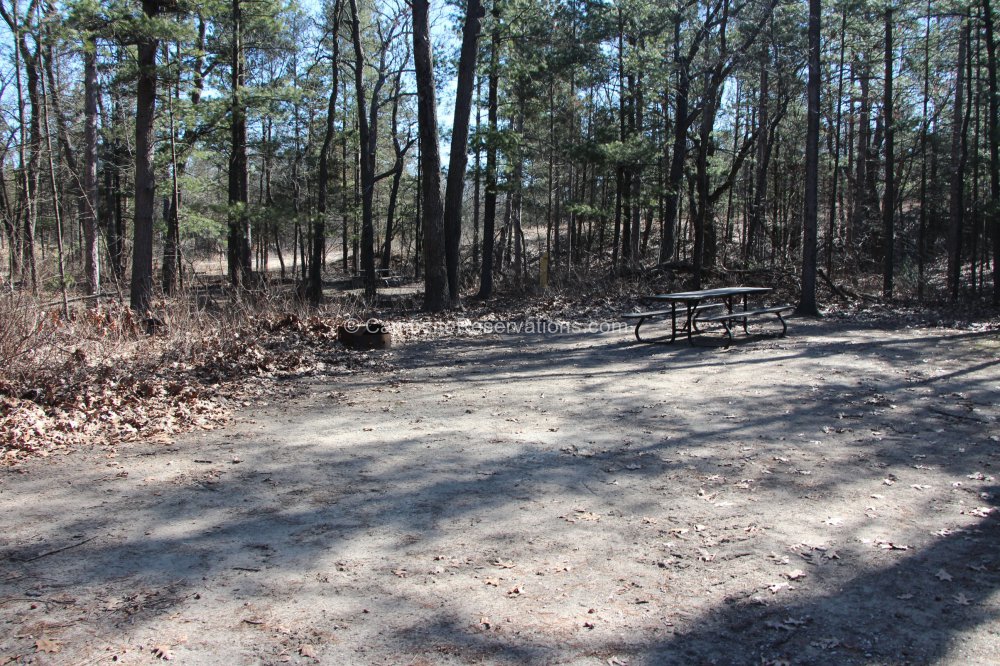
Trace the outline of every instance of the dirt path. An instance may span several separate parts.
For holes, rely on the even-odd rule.
[[[0,664],[148,663],[167,657],[188,664],[253,663],[404,664],[994,663],[1000,651],[1000,527],[996,475],[1000,466],[1000,342],[997,335],[922,328],[891,333],[830,322],[794,322],[791,337],[715,349],[634,345],[626,334],[486,336],[404,345],[392,351],[395,371],[293,381],[294,399],[255,408],[228,430],[26,463],[0,474]]]

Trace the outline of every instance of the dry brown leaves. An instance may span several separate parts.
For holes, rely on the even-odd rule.
[[[169,441],[171,435],[195,429],[214,429],[228,421],[234,409],[267,395],[272,380],[311,373],[385,369],[384,358],[348,351],[336,343],[336,319],[283,314],[235,324],[231,322],[188,335],[146,336],[126,313],[115,316],[86,314],[87,322],[69,322],[55,339],[56,350],[46,350],[45,358],[59,359],[54,363],[21,363],[16,372],[0,372],[0,464],[14,464],[25,457],[61,455],[86,444],[113,445],[142,438]]]

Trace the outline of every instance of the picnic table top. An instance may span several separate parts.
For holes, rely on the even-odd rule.
[[[661,294],[657,294],[649,297],[649,300],[664,301],[668,302],[675,301],[697,301],[708,298],[715,298],[754,294],[765,293],[773,290],[768,287],[759,287],[735,286],[701,290]]]

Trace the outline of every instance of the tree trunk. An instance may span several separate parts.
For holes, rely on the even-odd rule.
[[[395,231],[395,214],[401,181],[404,170],[406,154],[415,141],[409,133],[405,141],[401,143],[399,137],[399,113],[403,70],[397,71],[394,87],[391,125],[392,139],[394,151],[394,163],[391,170],[392,179],[386,213],[385,235],[381,255],[380,268],[389,269],[391,264],[392,244]]]
[[[40,189],[40,169],[39,165],[42,153],[41,124],[40,118],[41,100],[39,91],[40,81],[38,52],[32,54],[22,42],[22,49],[28,96],[31,109],[29,120],[29,157],[25,175],[28,181],[23,233],[24,237],[24,249],[29,270],[32,288],[37,292],[38,286],[38,274],[35,249],[36,241],[36,225],[38,217],[38,200]]]
[[[153,159],[153,148],[157,78],[156,61],[159,40],[151,34],[140,36],[138,48],[138,76],[136,94],[135,183],[133,258],[130,298],[130,306],[141,316],[145,316],[151,305],[153,280],[153,220],[155,200],[155,177]],[[155,18],[160,12],[159,0],[142,0],[143,12],[147,18]]]
[[[59,194],[56,171],[54,153],[51,137],[51,130],[49,106],[49,97],[54,94],[51,89],[46,91],[43,80],[42,85],[42,98],[46,143],[46,148],[48,159],[49,184],[54,198],[53,203],[57,242],[57,264],[59,281],[63,310],[63,317],[68,320],[69,314],[65,268],[65,257],[63,235],[63,223],[61,213],[61,206],[58,200]]]
[[[512,247],[515,281],[520,283],[526,271],[526,259],[524,254],[522,222],[523,202],[524,161],[521,155],[515,155],[513,169],[511,175],[510,192],[508,200],[510,213],[509,218],[510,223],[509,228],[508,241],[513,243]],[[524,137],[525,108],[526,100],[518,93],[517,105],[518,109],[515,121],[514,132],[517,137]]]
[[[326,220],[330,174],[331,151],[335,133],[335,120],[337,105],[339,62],[339,32],[341,16],[341,0],[336,0],[332,11],[333,15],[331,59],[331,88],[328,102],[323,141],[319,156],[317,192],[317,210],[313,225],[313,251],[310,259],[308,283],[306,289],[306,295],[315,307],[322,301],[322,270],[326,249]]]
[[[488,122],[485,194],[484,199],[482,261],[480,276],[480,289],[476,297],[483,299],[491,298],[493,288],[493,275],[495,240],[495,229],[497,194],[497,137],[498,111],[499,59],[499,15],[494,13],[495,20],[491,36],[491,58],[488,79],[488,97],[487,104]]]
[[[820,60],[821,38],[821,0],[809,0],[807,110],[804,204],[802,250],[802,290],[796,312],[801,315],[815,316],[819,314],[816,297],[819,155],[820,109],[820,89],[821,83]]]
[[[458,67],[455,106],[446,191],[444,215],[445,249],[449,295],[453,303],[457,304],[460,288],[460,250],[463,196],[468,154],[468,136],[481,22],[484,12],[480,0],[468,0]]]
[[[678,215],[687,149],[688,111],[688,98],[690,87],[690,76],[686,59],[681,54],[680,28],[682,19],[679,12],[675,20],[674,31],[675,48],[674,62],[677,78],[675,97],[674,137],[670,167],[667,183],[659,262],[668,263],[674,255],[675,231]]]
[[[964,123],[965,111],[965,68],[966,52],[969,35],[969,27],[966,21],[961,31],[957,63],[955,96],[951,148],[951,174],[949,204],[949,225],[947,241],[948,256],[947,275],[947,286],[951,300],[957,300],[959,293],[960,265],[961,261],[962,222],[964,211],[964,153],[963,146],[965,131]]]
[[[925,263],[927,226],[928,216],[927,212],[928,204],[927,196],[928,188],[928,162],[929,120],[928,116],[930,75],[930,30],[931,0],[927,0],[927,12],[928,18],[925,25],[925,29],[923,53],[923,84],[920,147],[920,165],[919,214],[917,249],[918,272],[917,293],[919,301],[923,301],[925,288]]]
[[[769,120],[768,115],[769,93],[769,70],[770,62],[762,64],[760,76],[760,100],[758,108],[758,132],[757,159],[753,197],[750,213],[750,218],[745,251],[746,256],[753,259],[762,259],[762,233],[765,217],[765,198],[767,185],[766,181],[772,146],[769,135]]]
[[[228,194],[229,211],[228,248],[228,271],[232,285],[239,287],[249,287],[252,269],[250,226],[248,206],[248,173],[246,107],[243,90],[245,83],[245,61],[243,45],[242,0],[232,0],[233,40],[231,58],[231,83],[232,87],[231,108],[231,151],[229,161]]]
[[[641,217],[642,211],[642,182],[643,168],[641,160],[631,169],[630,195],[631,209],[630,255],[634,264],[641,260],[640,251],[640,243],[642,235]],[[631,93],[630,97],[632,107],[630,133],[634,136],[641,136],[643,132],[643,109],[644,101],[642,85],[642,73],[640,72],[629,78]]]
[[[473,206],[473,239],[472,248],[473,268],[477,273],[480,268],[480,233],[481,213],[480,209],[481,203],[481,149],[482,145],[481,120],[481,99],[482,75],[477,78],[476,99],[476,128],[477,138],[475,148],[474,177]]]
[[[869,82],[870,78],[868,62],[860,63],[858,75],[860,87],[857,140],[855,163],[856,169],[853,197],[854,203],[853,217],[851,221],[852,234],[855,239],[862,234],[870,215],[870,203],[868,199],[866,185],[868,178],[870,136],[871,138],[870,116]]]
[[[97,232],[98,189],[97,172],[97,129],[98,109],[97,105],[98,87],[96,41],[91,35],[84,40],[84,135],[83,184],[84,198],[82,208],[82,223],[84,234],[84,260],[88,294],[95,295],[100,292],[100,259]]]
[[[990,162],[990,192],[993,205],[988,208],[987,224],[992,236],[993,285],[992,302],[994,306],[1000,305],[1000,213],[995,204],[1000,201],[1000,93],[997,82],[997,60],[994,16],[990,0],[983,0],[983,8],[985,19],[985,33],[987,49],[988,121],[988,135]]]
[[[894,148],[893,71],[893,11],[890,6],[885,12],[884,91],[883,112],[885,119],[885,187],[884,193],[882,241],[883,247],[883,298],[891,301],[893,294],[894,248],[895,241],[894,228],[895,206],[895,169]]]
[[[179,213],[180,203],[179,172],[181,168],[179,164],[173,100],[180,95],[176,84],[173,92],[168,92],[166,96],[169,125],[169,136],[171,179],[171,196],[168,204],[164,207],[166,227],[164,242],[161,282],[164,294],[173,295],[177,288],[179,280],[180,262],[179,247],[180,243],[179,232]],[[169,49],[165,47],[162,52],[166,60],[169,56]]]
[[[438,141],[436,100],[433,73],[433,62],[429,24],[429,0],[412,0],[413,26],[413,49],[418,101],[418,122],[421,141],[423,248],[425,271],[425,310],[440,311],[447,307],[449,300],[449,288],[446,262],[445,235],[440,183],[441,160]]]
[[[826,260],[828,277],[832,278],[834,274],[833,267],[833,253],[836,235],[836,220],[840,175],[840,162],[844,80],[844,65],[846,46],[846,28],[848,7],[844,5],[841,16],[837,95],[835,101],[836,108],[834,130],[833,165],[828,215],[827,250]]]
[[[341,199],[342,223],[342,270],[346,274],[350,271],[349,258],[350,251],[349,249],[351,234],[350,222],[353,215],[349,213],[348,178],[348,165],[347,132],[345,131],[342,136],[341,147],[342,151],[341,168]],[[345,89],[343,114],[343,118],[347,119],[348,108],[346,90]]]
[[[377,135],[373,121],[377,104],[377,91],[372,95],[372,119],[367,115],[366,91],[364,83],[364,57],[357,0],[349,0],[352,13],[352,39],[355,55],[355,87],[359,137],[359,171],[362,211],[361,237],[360,242],[361,266],[366,296],[371,299],[376,293],[374,254],[373,204],[375,179],[374,164]]]

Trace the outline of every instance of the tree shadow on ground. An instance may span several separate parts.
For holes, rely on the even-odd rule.
[[[1000,521],[987,517],[971,528],[943,538],[917,552],[901,554],[891,563],[861,573],[837,589],[824,592],[791,594],[782,601],[765,593],[749,599],[736,599],[693,620],[694,629],[676,632],[665,626],[657,639],[588,640],[584,633],[572,641],[577,652],[611,663],[646,664],[714,664],[723,665],[799,663],[804,664],[937,663],[946,659],[961,663],[982,663],[982,656],[962,653],[966,633],[987,629],[995,638],[1000,612],[995,596],[1000,587],[1000,560],[994,547],[1000,537]],[[438,640],[467,658],[510,663],[545,663],[560,651],[559,644],[530,643],[478,626],[474,632],[458,618],[443,616],[432,626],[413,627],[399,637],[415,649]],[[913,582],[939,571],[938,593],[924,597],[914,594]],[[994,498],[1000,488],[992,487]]]
[[[792,447],[807,450],[825,423],[848,422],[857,433],[842,433],[843,453],[822,460],[831,473],[816,481],[777,470],[756,486],[770,501],[793,503],[808,494],[851,492],[918,457],[954,475],[967,475],[970,457],[945,456],[930,433],[942,424],[981,445],[989,430],[975,412],[995,390],[994,359],[930,374],[852,373],[849,354],[880,355],[909,367],[936,350],[979,338],[973,334],[843,342],[851,330],[812,330],[807,341],[768,341],[767,354],[745,346],[729,351],[638,346],[599,336],[567,336],[554,340],[455,340],[414,350],[404,362],[416,371],[437,367],[437,381],[477,395],[516,382],[536,382],[540,392],[557,380],[569,381],[566,397],[583,390],[601,398],[552,415],[558,429],[535,428],[516,438],[500,428],[495,451],[470,459],[461,448],[464,419],[501,418],[468,413],[467,403],[446,406],[434,420],[455,422],[429,439],[418,432],[392,432],[353,446],[350,435],[390,417],[331,401],[326,412],[314,410],[287,432],[272,428],[250,447],[220,439],[191,453],[208,459],[198,471],[142,481],[99,469],[56,490],[41,476],[18,483],[18,493],[33,500],[12,518],[25,521],[53,515],[53,524],[37,526],[43,541],[9,545],[3,554],[15,574],[3,583],[8,595],[47,600],[66,585],[109,602],[106,611],[89,620],[100,632],[112,632],[124,625],[151,624],[194,606],[193,597],[222,579],[230,588],[212,593],[258,603],[301,572],[321,572],[351,558],[353,544],[365,539],[399,562],[455,534],[471,533],[480,561],[500,555],[512,526],[558,550],[535,506],[565,492],[567,512],[580,497],[626,517],[663,507],[663,497],[649,497],[645,490],[675,484],[696,492],[721,472],[718,460],[688,453],[721,441],[754,451],[725,460],[731,466],[753,456],[764,462]],[[988,600],[1000,583],[993,547],[1000,535],[995,517],[986,517],[973,529],[942,537],[920,549],[888,554],[884,562],[847,580],[832,578],[818,591],[732,600],[688,619],[676,634],[667,625],[626,640],[575,635],[564,645],[545,636],[508,635],[476,626],[446,607],[392,638],[401,648],[426,651],[431,644],[462,658],[537,664],[571,652],[608,658],[621,653],[641,663],[754,663],[779,657],[805,662],[935,661],[960,649],[961,635],[998,621],[996,609]],[[955,581],[935,598],[909,598],[908,583],[939,568],[949,570]],[[755,365],[766,394],[726,391],[726,380],[733,366]],[[823,360],[844,374],[823,378],[781,375],[781,365],[804,359]],[[944,414],[926,413],[921,400],[944,384],[949,396]],[[75,535],[101,537],[52,558],[72,558],[53,569],[45,552],[74,542]],[[391,378],[376,376],[351,380],[357,395],[385,389]],[[160,591],[137,601],[122,590],[138,581]],[[673,372],[697,370],[699,385],[670,385]],[[380,585],[387,605],[413,606],[415,601]],[[629,477],[625,492],[603,481],[611,470]],[[238,466],[225,457],[230,446],[240,452]],[[446,400],[427,388],[425,403]],[[743,499],[729,484],[718,491]],[[698,426],[693,415],[712,417]]]

